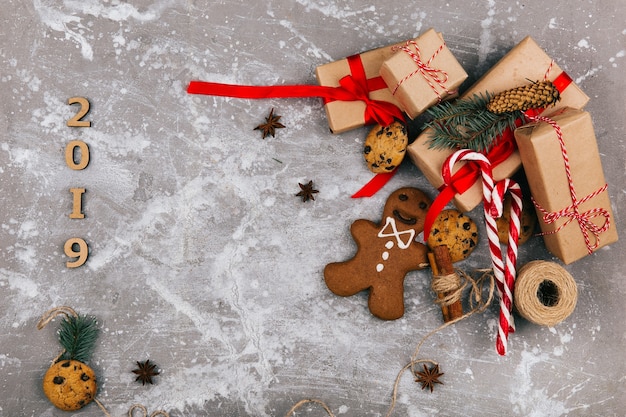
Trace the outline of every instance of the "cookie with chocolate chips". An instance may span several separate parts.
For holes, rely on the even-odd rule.
[[[78,410],[89,403],[95,398],[97,387],[96,377],[94,371],[84,363],[76,360],[61,360],[50,367],[46,373],[43,380],[43,391],[52,404],[61,410],[68,411]]]
[[[371,130],[366,139],[364,145],[364,157],[368,167],[373,173],[381,173],[393,171],[402,161],[406,153],[406,149],[408,141],[407,129],[403,123],[397,121],[386,127],[377,126]]]
[[[442,210],[431,228],[431,232],[427,240],[427,244],[431,249],[440,245],[446,245],[449,250],[452,262],[457,262],[466,259],[476,247],[478,240],[478,232],[476,223],[466,215],[454,209]]]

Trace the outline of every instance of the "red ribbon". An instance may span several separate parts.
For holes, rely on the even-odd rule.
[[[363,117],[366,125],[377,123],[383,126],[388,126],[397,119],[404,120],[404,115],[398,107],[389,102],[369,98],[369,92],[388,88],[381,76],[367,79],[360,54],[347,57],[350,73],[339,80],[339,87],[308,85],[259,86],[241,85],[196,81],[191,81],[187,89],[187,93],[250,99],[321,97],[325,104],[334,101],[363,101],[366,106]],[[378,174],[360,190],[352,196],[352,198],[369,197],[373,195],[385,185],[393,176],[395,170],[389,173]]]
[[[433,224],[438,216],[448,203],[453,199],[456,194],[462,194],[468,190],[478,179],[481,174],[480,167],[475,163],[469,162],[460,169],[452,176],[445,164],[442,168],[442,175],[444,183],[439,189],[440,193],[435,199],[429,210],[425,219],[424,232],[424,241],[427,241]],[[513,130],[507,128],[503,133],[500,138],[495,140],[496,145],[491,148],[486,154],[493,167],[497,166],[508,158],[517,148],[514,138]],[[567,73],[563,72],[552,82],[561,94],[572,82],[571,78]],[[525,118],[537,117],[544,109],[531,109],[524,112]],[[523,119],[518,119],[515,124],[519,126],[523,123]]]
[[[375,175],[372,179],[359,190],[350,197],[354,198],[371,197],[378,191],[394,176],[398,168],[396,167],[393,171],[386,173],[379,173]]]
[[[371,100],[368,92],[387,87],[380,77],[367,80],[360,56],[356,55],[347,58],[352,73],[345,76],[339,80],[339,87],[308,85],[253,86],[247,85],[238,85],[197,81],[191,81],[187,89],[187,93],[250,99],[322,97],[325,103],[333,101],[363,101],[366,105],[364,116],[365,124],[379,123],[384,126],[391,124],[396,119],[404,120],[404,115],[394,104],[379,100]]]

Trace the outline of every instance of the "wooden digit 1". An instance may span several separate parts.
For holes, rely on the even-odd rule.
[[[72,211],[69,216],[69,218],[74,219],[81,219],[85,218],[85,214],[82,211],[82,195],[86,192],[86,188],[70,188],[70,192],[71,192],[73,196],[73,200]]]
[[[64,247],[64,251],[67,256],[71,258],[77,258],[73,261],[67,261],[65,265],[69,268],[74,268],[78,267],[82,265],[87,261],[89,250],[87,243],[81,238],[69,238],[65,243]],[[74,250],[76,246],[79,250]]]
[[[76,170],[82,170],[86,168],[89,163],[90,157],[89,149],[88,145],[84,142],[79,140],[72,140],[67,144],[65,152],[65,157],[66,163],[71,169]],[[79,158],[75,158],[76,148],[80,151]]]

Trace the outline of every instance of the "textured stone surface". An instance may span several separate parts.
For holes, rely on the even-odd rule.
[[[441,324],[441,310],[433,303],[428,270],[411,273],[406,280],[406,313],[401,320],[386,323],[369,315],[365,295],[347,298],[336,297],[324,285],[322,271],[327,263],[348,259],[356,251],[348,227],[358,217],[378,222],[387,195],[400,186],[415,186],[435,197],[436,191],[408,160],[383,191],[370,199],[352,200],[349,196],[371,178],[361,154],[368,127],[333,136],[328,130],[321,99],[245,100],[186,95],[185,88],[190,79],[247,84],[315,84],[314,67],[354,53],[412,38],[431,26],[442,32],[451,50],[470,75],[466,88],[524,36],[531,34],[592,98],[587,108],[592,114],[619,232],[624,239],[625,103],[626,14],[622,0],[565,2],[448,0],[444,2],[273,0],[267,2],[155,0],[122,1],[17,0],[3,2],[0,31],[0,177],[0,417],[62,415],[45,399],[40,382],[60,348],[55,337],[57,321],[39,332],[34,325],[46,309],[63,304],[98,317],[103,330],[91,363],[100,384],[97,398],[116,416],[125,415],[132,403],[144,403],[150,412],[164,408],[173,416],[283,416],[300,398],[322,398],[337,416],[383,416],[389,407],[394,380],[422,337]],[[464,415],[523,416],[622,415],[624,409],[625,249],[623,240],[567,267],[579,284],[579,304],[565,323],[545,329],[518,318],[507,358],[495,354],[496,306],[428,339],[419,356],[438,361],[445,375],[433,394],[425,393],[406,374],[400,382],[396,416]],[[86,170],[72,172],[64,162],[65,145],[74,138],[89,144],[91,160]],[[71,237],[83,237],[92,251],[86,265],[75,269],[65,268],[64,242]],[[91,128],[68,128],[65,123],[76,111],[65,102],[75,95],[89,98]],[[153,386],[140,386],[131,372],[136,361],[150,358],[162,371]],[[287,127],[262,141],[254,129],[273,107]],[[520,248],[520,263],[551,258],[537,237]],[[468,270],[489,266],[487,243],[483,238],[475,252],[458,267]],[[73,206],[70,188],[84,188],[84,219],[69,219]],[[306,203],[295,197],[300,184],[312,179],[320,193]],[[81,409],[80,416],[102,416],[96,404]],[[469,214],[481,226],[480,207]]]

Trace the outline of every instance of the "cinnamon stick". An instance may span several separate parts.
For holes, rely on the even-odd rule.
[[[443,276],[450,275],[455,273],[448,247],[444,245],[440,245],[433,248],[431,253],[428,254],[433,276]],[[463,315],[462,301],[459,299],[449,305],[440,304],[444,321],[445,322],[451,321]],[[451,293],[449,292],[445,293],[438,293],[437,295],[439,299],[443,299]]]

